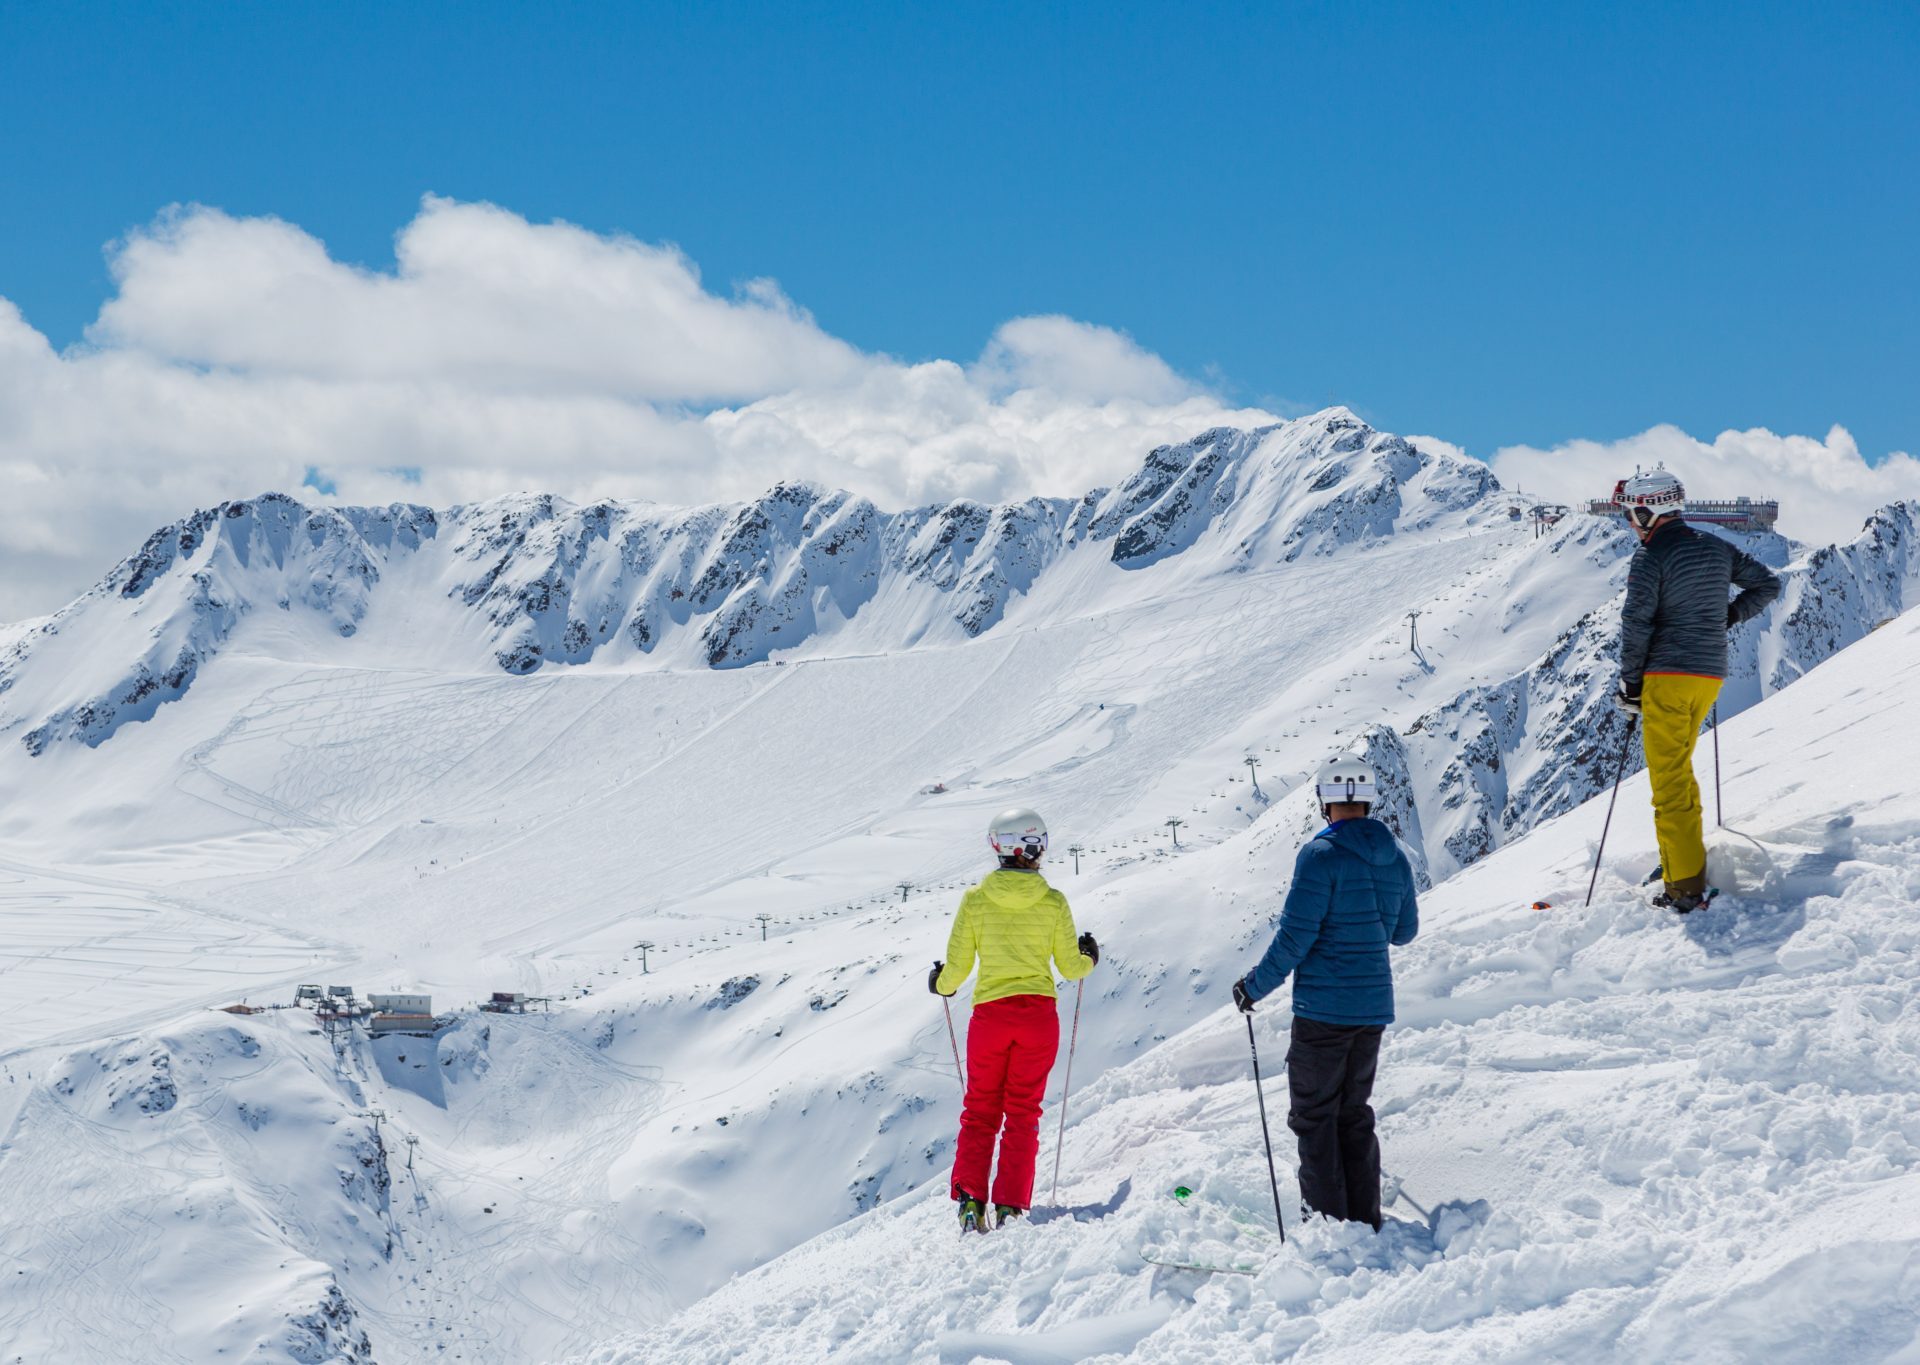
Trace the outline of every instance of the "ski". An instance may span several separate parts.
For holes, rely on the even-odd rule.
[[[1271,1257],[1249,1264],[1227,1260],[1220,1262],[1178,1258],[1178,1254],[1158,1247],[1150,1247],[1140,1252],[1143,1262],[1163,1268],[1209,1274],[1257,1275],[1270,1261]],[[1201,1195],[1187,1185],[1177,1185],[1170,1193],[1170,1197],[1182,1207],[1191,1210],[1201,1201],[1224,1214],[1238,1229],[1271,1243],[1273,1235],[1271,1230],[1254,1221],[1249,1213],[1230,1204]]]

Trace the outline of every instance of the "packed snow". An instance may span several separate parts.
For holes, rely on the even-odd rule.
[[[1603,1351],[1635,1359],[1655,1298],[1776,1216],[1791,1228],[1806,1186],[1869,1171],[1887,1211],[1912,1127],[1897,1032],[1874,1034],[1873,1066],[1793,1080],[1771,1048],[1829,1056],[1810,998],[1879,972],[1868,1019],[1904,1000],[1895,927],[1871,898],[1902,878],[1893,785],[1839,835],[1793,812],[1836,798],[1771,717],[1815,713],[1843,762],[1856,716],[1898,694],[1854,661],[1902,649],[1916,586],[1913,507],[1888,507],[1846,546],[1750,543],[1789,579],[1781,603],[1737,634],[1724,719],[1730,818],[1764,847],[1721,847],[1766,894],[1681,926],[1645,910],[1624,884],[1653,860],[1644,782],[1629,777],[1594,912],[1575,908],[1624,723],[1605,698],[1629,537],[1579,516],[1538,537],[1481,467],[1423,452],[1335,410],[1258,433],[1217,432],[1153,453],[1133,480],[1074,502],[879,514],[817,489],[778,489],[754,505],[689,511],[523,497],[465,509],[314,509],[270,495],[168,527],[67,610],[0,635],[0,790],[0,931],[0,1360],[448,1360],[814,1358],[824,1340],[853,1358],[1023,1359],[1321,1352],[1415,1327],[1435,1356]],[[1310,1230],[1277,1259],[1241,1028],[1224,991],[1265,942],[1297,843],[1316,827],[1304,775],[1338,748],[1365,751],[1397,789],[1385,812],[1431,883],[1427,936],[1402,958],[1402,1017],[1382,1073],[1389,1164],[1439,1220],[1405,1217],[1378,1240]],[[986,819],[1015,802],[1042,808],[1056,833],[1050,873],[1108,949],[1086,992],[1059,1203],[1076,1209],[956,1250],[942,1197],[959,1089],[942,1016],[923,988],[960,889],[981,874]],[[291,998],[301,982],[431,991],[443,1024],[431,1038],[327,1032]],[[1806,1291],[1903,1322],[1907,1271],[1884,1259]],[[1259,1016],[1283,1161],[1282,1001]],[[1221,1255],[1260,1271],[1204,1277],[1147,1263]],[[535,996],[528,1015],[476,1012],[492,990]],[[1873,753],[1898,769],[1897,710]]]

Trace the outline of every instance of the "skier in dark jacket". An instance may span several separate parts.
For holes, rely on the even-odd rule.
[[[1384,1027],[1395,1017],[1388,947],[1410,944],[1419,930],[1413,869],[1390,830],[1368,815],[1377,794],[1372,769],[1351,758],[1330,763],[1319,775],[1318,791],[1327,827],[1301,849],[1276,935],[1259,964],[1233,986],[1234,1003],[1246,1013],[1292,975],[1294,1020],[1287,1060],[1290,1096],[1289,1126],[1298,1138],[1301,1197],[1307,1210],[1380,1228],[1380,1156],[1370,1099]]]
[[[1695,742],[1715,703],[1727,672],[1727,631],[1764,610],[1780,594],[1780,580],[1763,565],[1723,538],[1694,531],[1684,523],[1685,492],[1679,479],[1663,468],[1622,482],[1618,497],[1641,544],[1632,560],[1623,615],[1618,705],[1643,716],[1642,732],[1665,887],[1657,902],[1684,914],[1702,905],[1707,891],[1701,796],[1692,765]]]

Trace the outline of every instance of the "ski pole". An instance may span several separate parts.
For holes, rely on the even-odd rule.
[[[1624,739],[1601,838],[1596,854],[1585,905],[1590,908],[1599,869],[1621,780],[1637,724],[1637,720],[1630,721],[1628,732]]]
[[[1283,1245],[1286,1239],[1272,1151],[1270,1132],[1264,1101],[1264,1093],[1261,1081],[1256,1042],[1251,1011],[1245,1015],[1248,1030],[1251,1055],[1266,1155],[1280,1239]]]
[[[1720,748],[1718,737],[1717,700],[1711,710],[1711,722],[1714,751],[1714,773],[1716,804],[1716,826],[1724,828],[1722,811]]]
[[[1072,1063],[1077,1041],[1077,1028],[1084,988],[1084,978],[1076,982],[1076,997],[1066,1070],[1061,1098],[1061,1111],[1057,1134],[1051,1202],[1058,1207],[1057,1191],[1067,1109],[1067,1100],[1070,1089]]]
[[[952,1019],[950,999],[943,996],[943,1006],[946,1016],[946,1020],[956,1066],[956,1073],[961,1085],[964,1098],[965,1086],[965,1080],[957,1042],[957,1036]]]

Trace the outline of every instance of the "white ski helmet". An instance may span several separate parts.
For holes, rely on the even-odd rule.
[[[1371,806],[1377,799],[1375,775],[1370,766],[1357,758],[1343,757],[1329,761],[1320,771],[1315,785],[1321,807],[1334,803],[1362,803]]]
[[[1633,477],[1623,481],[1616,500],[1634,524],[1645,527],[1661,516],[1680,513],[1684,510],[1686,494],[1680,479],[1660,465],[1653,471],[1645,473],[1637,471]]]
[[[989,842],[997,855],[1004,858],[1024,852],[1036,860],[1045,853],[1048,843],[1048,832],[1045,822],[1035,810],[1022,807],[1005,810],[991,821],[988,832]]]

